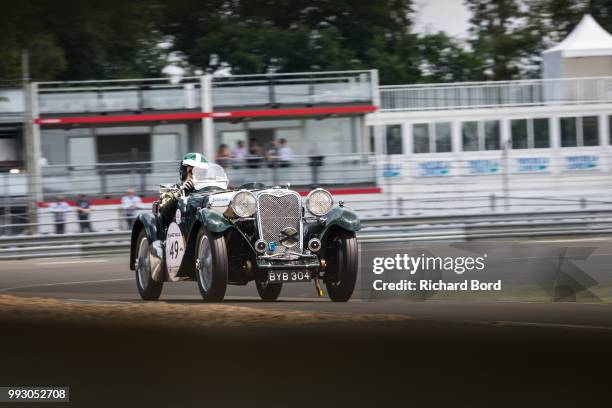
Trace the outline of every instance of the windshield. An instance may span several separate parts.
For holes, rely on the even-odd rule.
[[[205,167],[194,167],[192,171],[192,176],[195,183],[201,183],[215,181],[227,181],[227,177],[225,172],[222,167],[216,164],[210,163]]]

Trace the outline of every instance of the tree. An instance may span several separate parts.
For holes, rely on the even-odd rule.
[[[58,7],[57,3],[49,1],[22,0],[13,3],[0,14],[0,25],[3,31],[0,35],[0,56],[4,60],[0,70],[0,79],[12,79],[20,76],[19,56],[22,49],[29,49],[31,65],[31,77],[36,80],[67,79],[71,80],[153,76],[158,76],[166,62],[164,52],[156,45],[164,38],[159,30],[160,9],[157,3],[149,1],[125,1],[111,0],[102,3],[72,0],[62,1],[62,7]]]
[[[505,80],[517,78],[530,73],[534,68],[530,61],[540,40],[525,22],[530,10],[514,0],[465,0],[472,14],[470,31],[471,37],[470,42],[475,58],[481,59],[479,63],[487,79],[498,80]]]
[[[0,34],[0,56],[2,60],[0,67],[0,80],[11,82],[18,82],[21,78],[21,55],[23,50],[29,50],[32,77],[39,80],[52,79],[67,66],[63,50],[57,43],[55,36],[45,31],[36,20],[39,14],[40,6],[26,2],[18,2],[7,8],[0,15],[0,26],[2,30]]]
[[[483,70],[480,65],[481,61],[475,54],[466,49],[466,46],[453,39],[443,32],[431,33],[420,36],[418,40],[418,47],[420,60],[419,65],[421,76],[421,82],[452,82],[481,80],[486,79]]]
[[[336,69],[358,69],[379,68],[384,82],[395,83],[418,79],[418,68],[413,64],[412,57],[417,53],[415,38],[410,32],[411,0],[386,0],[375,2],[340,0],[336,1],[320,0],[255,0],[247,1],[243,0],[200,2],[192,0],[183,0],[178,3],[166,4],[166,16],[165,31],[173,37],[174,48],[184,54],[192,71],[198,69],[214,71],[220,67],[230,66],[233,73],[263,73],[271,71],[288,72]]]

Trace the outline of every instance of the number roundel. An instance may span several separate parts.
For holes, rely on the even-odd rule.
[[[174,222],[169,225],[166,237],[166,245],[165,249],[166,255],[166,262],[168,273],[170,280],[178,280],[177,273],[182,261],[183,256],[185,252],[185,242],[180,229],[178,225]]]

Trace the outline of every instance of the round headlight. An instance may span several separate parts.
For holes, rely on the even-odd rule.
[[[239,217],[249,217],[253,215],[256,211],[257,205],[255,196],[250,192],[245,190],[241,190],[233,198],[230,205],[234,213]]]
[[[322,216],[330,212],[333,206],[333,199],[330,193],[323,189],[315,189],[308,194],[307,201],[307,208],[313,215],[318,216]]]

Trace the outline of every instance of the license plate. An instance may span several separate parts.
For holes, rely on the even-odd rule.
[[[268,283],[279,283],[302,282],[307,282],[311,280],[312,276],[309,271],[272,271],[268,273]]]

